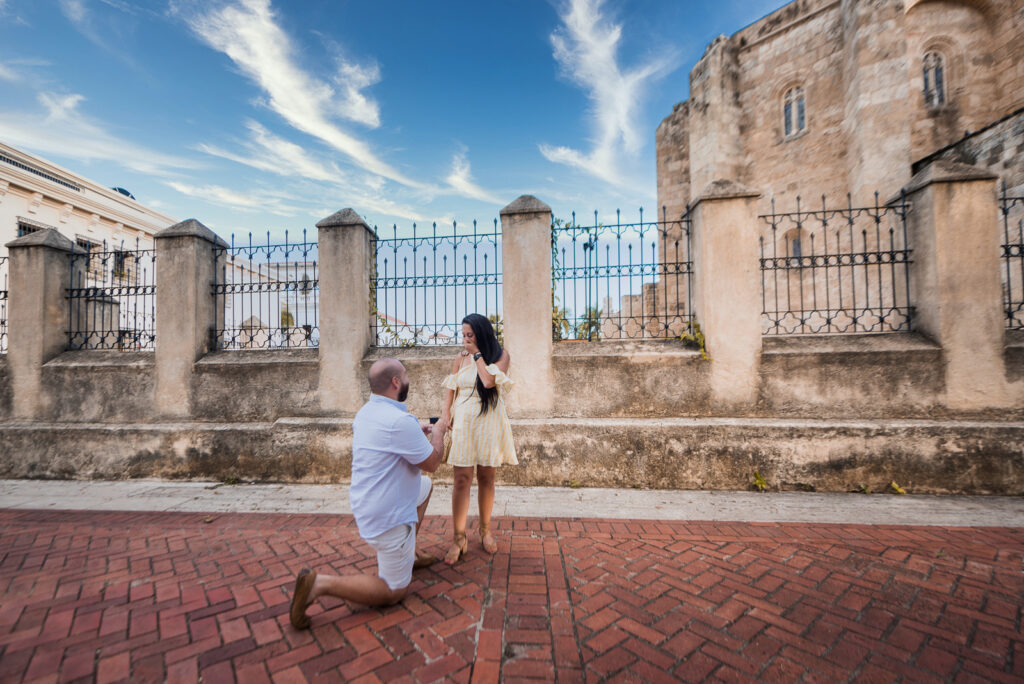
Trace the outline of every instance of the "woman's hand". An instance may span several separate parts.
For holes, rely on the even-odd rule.
[[[443,412],[436,425],[439,429],[444,430],[450,429],[451,423],[451,415],[447,412]]]
[[[467,355],[479,353],[479,350],[474,340],[464,340],[464,349]]]

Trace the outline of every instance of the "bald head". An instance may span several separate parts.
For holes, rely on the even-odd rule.
[[[404,366],[395,358],[384,358],[378,360],[371,365],[368,375],[370,390],[375,394],[387,396],[398,393],[401,388],[401,380],[405,371]],[[395,378],[399,379],[398,388],[391,382]]]

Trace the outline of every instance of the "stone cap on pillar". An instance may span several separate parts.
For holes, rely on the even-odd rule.
[[[986,169],[950,159],[939,159],[930,163],[913,176],[902,192],[908,195],[936,183],[966,182],[973,181],[998,180],[998,176]],[[899,194],[887,202],[890,204],[899,199]]]
[[[228,243],[217,235],[198,220],[192,218],[180,222],[162,230],[155,234],[154,238],[157,239],[183,237],[194,237],[203,239],[219,247],[229,247]]]
[[[28,234],[9,242],[5,245],[8,249],[26,247],[39,246],[43,246],[68,252],[82,251],[69,238],[61,234],[58,230],[50,228],[36,231]]]
[[[367,231],[373,234],[373,230],[360,215],[351,208],[345,208],[319,221],[315,224],[318,229],[329,228],[363,227]]]
[[[542,201],[531,195],[522,195],[499,211],[499,216],[522,214],[545,213],[551,213],[550,207]]]
[[[735,181],[723,179],[718,179],[709,183],[699,195],[693,200],[693,205],[706,201],[745,198],[758,198],[762,196],[761,192],[743,185]]]

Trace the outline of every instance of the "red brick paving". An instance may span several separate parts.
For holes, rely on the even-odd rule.
[[[411,595],[400,605],[383,609],[354,609],[336,600],[311,607],[312,630],[298,633],[288,625],[287,607],[295,572],[305,566],[342,573],[376,567],[350,516],[9,511],[0,511],[0,681],[129,681],[358,682],[671,681],[685,680],[1021,682],[1024,678],[1022,529],[515,519],[495,521],[501,551],[490,559],[476,545],[455,569],[439,564],[415,574]],[[429,518],[421,539],[440,552],[449,533],[446,518]]]

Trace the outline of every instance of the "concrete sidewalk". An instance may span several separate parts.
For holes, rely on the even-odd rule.
[[[494,513],[498,517],[718,521],[798,523],[841,523],[961,527],[1024,527],[1024,497],[874,495],[788,492],[773,493],[551,488],[499,486]],[[148,480],[117,481],[64,481],[0,480],[0,508],[56,510],[321,514],[350,515],[347,485],[222,484],[209,482],[183,482]],[[450,508],[451,485],[437,484],[428,515],[444,515]],[[476,510],[475,493],[470,512]]]

